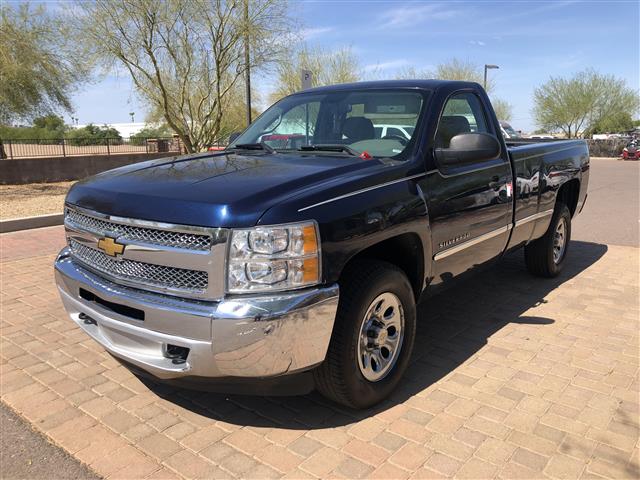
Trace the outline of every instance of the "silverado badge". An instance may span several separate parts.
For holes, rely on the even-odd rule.
[[[114,257],[123,254],[125,248],[124,244],[117,243],[114,239],[109,237],[105,237],[98,241],[98,248],[103,251],[108,255]]]

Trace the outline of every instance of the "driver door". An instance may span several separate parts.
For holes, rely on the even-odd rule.
[[[444,167],[432,158],[435,169],[430,169],[421,185],[428,198],[428,207],[434,256],[433,284],[441,283],[474,267],[500,255],[507,244],[512,215],[512,199],[511,190],[512,174],[507,152],[503,151],[498,159]],[[478,132],[497,136],[481,99],[472,91],[461,91],[449,96],[439,120],[434,140],[433,148],[448,148],[451,138],[461,133]]]

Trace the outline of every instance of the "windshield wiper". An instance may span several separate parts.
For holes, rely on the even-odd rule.
[[[299,147],[298,150],[303,151],[323,151],[340,152],[344,152],[352,156],[360,156],[360,152],[357,151],[350,147],[346,145],[340,144],[315,144],[313,145],[304,145]]]
[[[269,153],[276,153],[276,150],[272,147],[264,142],[258,142],[260,143],[255,143],[237,144],[231,148],[246,150],[263,150]]]

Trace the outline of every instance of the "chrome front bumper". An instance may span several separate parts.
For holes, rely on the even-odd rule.
[[[254,378],[275,377],[307,370],[324,360],[334,324],[339,292],[337,285],[271,295],[249,297],[239,296],[226,298],[218,302],[208,302],[153,293],[115,284],[86,270],[73,261],[65,248],[55,260],[56,282],[64,305],[72,320],[113,355],[160,379],[179,379],[183,377],[234,378]],[[168,358],[169,345],[189,349],[185,359]],[[139,317],[142,311],[145,320],[138,320],[127,314],[133,308]]]

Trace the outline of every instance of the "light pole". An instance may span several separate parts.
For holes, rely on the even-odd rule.
[[[484,67],[484,82],[483,87],[485,90],[486,92],[487,84],[487,71],[490,69],[499,69],[499,67],[498,65],[490,64],[485,64]]]
[[[248,127],[252,120],[251,104],[250,61],[249,23],[249,0],[244,0],[244,26],[245,30],[244,35],[244,51],[245,73],[245,86],[246,108],[246,122]]]

